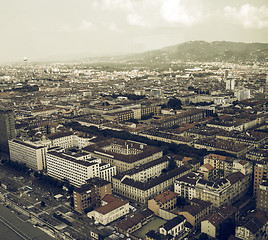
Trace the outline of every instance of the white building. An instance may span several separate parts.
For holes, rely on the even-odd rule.
[[[86,179],[87,180],[91,178],[98,177],[102,178],[108,181],[110,180],[112,176],[116,174],[116,168],[109,165],[105,166],[103,163],[100,167],[101,160],[96,158],[92,158],[90,154],[86,153],[82,153],[72,155],[64,153],[62,149],[62,151],[51,151],[47,153],[47,174],[50,176],[59,180],[67,180],[74,186],[78,187],[86,183]]]
[[[186,222],[187,222],[185,217],[181,215],[178,216],[167,222],[162,226],[159,229],[160,234],[167,235],[171,235],[174,237],[175,237],[184,233],[188,230],[185,226]]]
[[[235,88],[235,79],[229,78],[227,79],[226,80],[226,90],[234,90]]]
[[[28,167],[36,171],[38,171],[42,170],[46,168],[46,156],[47,148],[42,145],[33,143],[34,142],[23,141],[15,139],[8,141],[10,154],[10,159],[11,161],[15,161],[21,163],[25,163],[27,167]]]
[[[195,188],[196,186],[196,182],[201,178],[200,174],[193,172],[190,173],[178,179],[174,182],[174,192],[179,194],[179,196],[181,196],[185,198],[190,200],[194,198],[196,198],[196,192]]]
[[[252,174],[253,170],[253,167],[251,163],[247,161],[243,160],[234,160],[233,163],[233,172],[240,172],[244,174],[245,175]]]
[[[234,92],[234,95],[237,99],[239,101],[243,100],[248,99],[251,97],[250,92],[250,90],[248,89],[241,89],[239,90]]]
[[[88,213],[87,216],[92,219],[104,225],[106,225],[129,213],[129,203],[126,201],[112,195],[108,194],[106,194],[102,200],[102,206]]]
[[[49,141],[49,147],[54,147],[69,148],[74,147],[83,148],[89,145],[90,145],[90,140],[93,138],[82,137],[84,136],[80,136],[77,134],[72,133],[74,132],[59,132],[51,134],[50,134],[47,136],[48,140],[43,143],[46,144],[47,146]]]

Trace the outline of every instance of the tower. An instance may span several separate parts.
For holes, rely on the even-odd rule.
[[[226,90],[235,90],[235,79],[229,78],[227,79],[226,80]]]
[[[16,137],[15,124],[15,119],[13,111],[9,109],[5,109],[1,108],[0,111],[0,152],[4,152],[8,153],[8,140],[9,140]]]

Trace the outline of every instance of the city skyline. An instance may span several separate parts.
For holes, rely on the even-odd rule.
[[[63,1],[36,1],[30,0],[22,1],[13,0],[1,2],[1,22],[2,36],[0,48],[1,52],[0,63],[13,62],[22,62],[25,56],[31,61],[38,61],[55,58],[70,59],[76,59],[82,57],[90,57],[104,55],[114,55],[146,51],[193,40],[249,42],[268,42],[268,6],[266,0],[228,1],[192,0],[188,1],[180,0],[147,0],[143,1],[137,0],[109,0],[89,1],[83,0],[78,2],[73,0]]]

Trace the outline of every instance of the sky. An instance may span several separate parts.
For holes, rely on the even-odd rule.
[[[210,41],[268,42],[268,0],[144,0],[0,0],[0,63],[9,62],[22,62],[25,56],[30,61],[41,60],[56,57],[60,59],[109,55],[115,55],[147,51],[181,43],[188,41],[201,40]]]

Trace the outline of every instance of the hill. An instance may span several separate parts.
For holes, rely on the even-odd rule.
[[[267,62],[268,58],[268,43],[249,43],[237,42],[217,41],[213,42],[197,41],[191,41],[176,45],[163,48],[142,53],[114,57],[100,58],[96,59],[99,61],[111,61],[116,62],[116,61],[141,64],[160,63],[165,63],[174,61],[191,62],[195,61],[206,62],[228,62],[232,63],[263,62]]]

